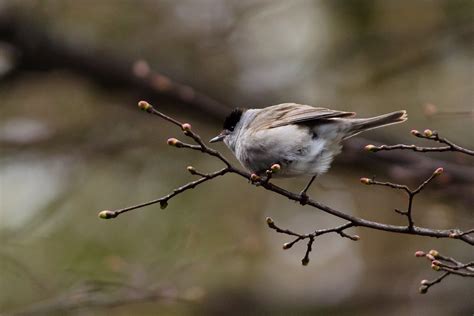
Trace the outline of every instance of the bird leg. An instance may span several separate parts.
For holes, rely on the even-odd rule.
[[[300,192],[300,204],[305,205],[307,202],[309,198],[306,192],[307,192],[310,187],[317,176],[315,175],[314,175],[305,187],[303,191]]]

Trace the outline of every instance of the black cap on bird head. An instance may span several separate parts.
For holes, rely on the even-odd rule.
[[[241,108],[235,108],[226,118],[223,125],[223,129],[221,133],[217,136],[211,139],[210,141],[211,143],[221,141],[228,135],[232,132],[233,132],[236,126],[240,120],[242,115],[245,110]]]

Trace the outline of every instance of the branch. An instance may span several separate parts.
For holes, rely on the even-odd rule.
[[[474,157],[474,151],[467,149],[456,144],[452,142],[445,138],[440,137],[438,133],[427,128],[423,133],[423,134],[416,130],[412,130],[411,134],[419,138],[430,140],[443,144],[448,145],[441,147],[422,147],[414,145],[396,144],[398,145],[380,145],[382,146],[367,145],[365,149],[372,152],[396,150],[410,150],[418,152],[444,152],[448,151],[455,152],[460,152]]]
[[[349,235],[343,231],[354,226],[354,224],[350,222],[334,228],[324,229],[317,230],[312,233],[306,234],[300,234],[292,231],[288,229],[282,229],[276,225],[272,218],[267,217],[266,221],[269,228],[274,230],[278,233],[286,234],[287,235],[297,237],[293,241],[283,244],[283,249],[285,250],[289,249],[294,245],[300,241],[308,239],[307,248],[305,255],[302,260],[302,265],[306,265],[310,262],[309,255],[312,250],[312,246],[314,242],[316,237],[326,234],[331,233],[337,233],[342,237],[350,239],[356,241],[361,238],[357,235]]]
[[[101,211],[99,214],[99,217],[105,219],[115,218],[116,217],[123,213],[137,209],[147,206],[159,203],[161,209],[165,209],[168,205],[168,201],[177,195],[186,191],[190,189],[194,189],[196,186],[219,176],[221,176],[229,172],[228,168],[224,168],[220,170],[212,173],[206,174],[202,174],[202,177],[199,179],[188,183],[182,186],[175,189],[170,193],[160,198],[156,199],[143,203],[112,211],[108,210]]]
[[[288,249],[300,241],[308,240],[305,254],[302,260],[303,266],[309,263],[309,255],[312,251],[315,240],[318,236],[330,233],[337,233],[342,237],[354,240],[359,240],[359,236],[346,234],[345,230],[354,227],[361,227],[395,233],[442,238],[448,238],[459,239],[470,245],[474,245],[473,229],[462,231],[456,228],[450,229],[437,229],[415,226],[412,216],[413,199],[418,194],[436,177],[442,174],[443,168],[437,169],[423,182],[416,189],[411,189],[407,186],[388,182],[381,182],[374,179],[362,178],[361,182],[365,184],[385,186],[406,192],[408,196],[408,206],[406,211],[395,210],[400,214],[406,216],[409,224],[402,226],[387,224],[368,220],[351,215],[347,212],[334,209],[300,194],[293,193],[271,183],[272,174],[280,171],[280,165],[274,163],[266,172],[266,177],[262,178],[258,176],[236,168],[219,152],[207,146],[197,133],[193,132],[190,123],[182,123],[158,111],[146,101],[140,101],[139,106],[142,110],[159,117],[179,127],[184,135],[192,139],[196,144],[185,143],[175,138],[168,139],[168,145],[182,149],[198,150],[205,154],[215,157],[225,164],[224,168],[214,172],[206,174],[198,171],[192,166],[186,168],[193,175],[199,175],[200,179],[193,181],[174,190],[170,193],[160,198],[144,203],[112,211],[108,210],[99,212],[99,217],[106,219],[114,218],[123,213],[150,205],[160,203],[162,209],[166,207],[170,199],[205,182],[228,173],[234,173],[250,181],[250,183],[304,205],[310,206],[337,217],[346,220],[345,224],[332,228],[322,229],[306,234],[301,234],[288,229],[279,228],[271,218],[267,218],[267,225],[276,232],[295,237],[293,241],[284,244],[283,248]],[[436,265],[447,273],[468,276],[472,273],[470,263],[464,266],[450,258],[445,260],[455,264],[453,265],[444,264]],[[437,283],[448,275],[445,275],[432,282]]]
[[[186,144],[176,139],[172,138],[168,140],[168,144],[177,148],[199,150],[204,153],[217,158],[225,164],[226,168],[217,171],[215,176],[230,173],[236,174],[248,180],[253,179],[252,183],[265,189],[286,197],[291,200],[298,202],[302,204],[311,206],[327,213],[348,221],[352,223],[354,227],[360,226],[368,228],[396,233],[426,236],[438,238],[452,238],[459,239],[471,245],[474,245],[474,238],[470,234],[466,234],[458,229],[447,229],[441,230],[415,226],[411,227],[386,224],[368,220],[351,215],[346,212],[334,209],[330,207],[311,199],[303,197],[299,194],[293,193],[282,188],[268,181],[262,180],[247,172],[234,167],[221,153],[209,147],[201,140],[200,136],[191,130],[191,125],[187,123],[182,123],[174,119],[169,117],[158,111],[146,101],[140,101],[139,106],[142,110],[160,117],[180,127],[185,136],[192,138],[198,145],[197,146]],[[192,182],[184,186],[177,189],[179,192],[169,194],[161,198],[127,208],[114,211],[106,210],[99,213],[99,217],[107,219],[116,217],[124,212],[160,202],[164,200],[168,201],[171,198],[210,179],[205,178]]]
[[[395,189],[402,190],[407,193],[408,197],[408,203],[407,210],[403,211],[396,209],[395,210],[398,214],[406,216],[408,221],[408,226],[406,227],[410,230],[414,229],[414,223],[412,215],[414,197],[422,191],[425,186],[429,183],[436,177],[443,173],[443,168],[437,168],[431,175],[431,176],[422,183],[414,190],[410,189],[408,186],[404,185],[397,184],[389,182],[381,182],[374,179],[364,178],[359,179],[363,184],[370,185],[377,185],[389,187]]]
[[[425,279],[420,282],[421,284],[419,291],[422,294],[426,294],[430,287],[436,284],[441,282],[442,280],[450,275],[455,275],[463,277],[474,277],[474,261],[463,263],[451,257],[444,256],[440,254],[437,250],[431,250],[427,253],[420,251],[415,252],[415,257],[425,257],[429,260],[431,264],[431,268],[436,271],[442,271],[443,273],[438,277],[430,281]]]
[[[447,277],[452,274],[464,277],[474,277],[474,262],[470,262],[464,264],[451,257],[447,257],[440,254],[435,250],[431,250],[427,255],[422,251],[416,251],[415,256],[428,258],[431,262],[431,267],[436,271],[441,271],[445,272],[435,279],[430,281],[425,279],[421,281],[421,285],[419,289],[420,293],[425,294],[431,286],[440,282]],[[368,145],[364,148],[370,152],[398,150],[412,150],[418,152],[446,152],[444,151],[459,152],[473,157],[474,151],[462,147],[452,142],[445,138],[440,137],[438,133],[427,128],[422,134],[416,130],[412,130],[411,134],[419,138],[430,140],[446,145],[442,147],[421,147],[414,145],[407,145],[401,144],[389,146],[387,145],[376,146],[372,145]],[[362,178],[361,182],[368,185],[372,184],[386,186],[396,189],[404,190],[409,196],[408,207],[406,211],[394,210],[399,214],[407,216],[409,229],[415,226],[412,217],[412,205],[414,196],[421,192],[423,188],[437,176],[443,172],[443,168],[437,168],[434,173],[416,189],[411,191],[407,186],[386,182],[379,182],[374,179]],[[466,236],[474,233],[474,229],[470,229],[463,232],[458,230],[453,230],[449,237],[456,238],[460,236]]]
[[[216,119],[222,119],[230,108],[192,87],[176,82],[163,74],[152,71],[145,61],[120,56],[114,53],[91,47],[84,43],[62,38],[47,29],[44,24],[40,25],[28,18],[9,10],[1,10],[0,15],[0,41],[8,43],[14,47],[15,56],[15,66],[8,78],[13,78],[20,73],[24,72],[63,69],[67,69],[84,76],[104,87],[121,91],[129,91],[137,95],[159,101],[173,101],[188,111],[194,110],[198,113],[206,113],[206,116]]]

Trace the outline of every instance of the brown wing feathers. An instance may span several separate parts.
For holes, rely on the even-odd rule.
[[[266,128],[273,128],[287,125],[313,121],[330,118],[343,117],[348,117],[356,115],[354,112],[349,112],[337,111],[319,107],[314,107],[307,105],[299,105],[292,103],[287,104],[283,104],[276,106],[280,108],[274,109],[275,116],[274,119],[270,125],[266,126]]]

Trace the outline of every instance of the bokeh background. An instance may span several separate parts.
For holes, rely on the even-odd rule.
[[[358,112],[363,117],[401,109],[409,111],[409,122],[362,135],[372,142],[427,144],[411,137],[409,130],[431,128],[462,145],[473,146],[473,76],[474,1],[412,1],[206,0],[0,1],[0,314],[95,315],[271,314],[344,315],[466,315],[474,312],[473,281],[452,276],[423,295],[418,294],[419,281],[437,276],[425,260],[413,258],[414,251],[435,249],[462,260],[472,260],[474,249],[458,241],[406,236],[353,228],[362,240],[355,242],[330,234],[317,239],[308,267],[301,266],[305,244],[283,251],[281,245],[290,239],[266,228],[265,217],[270,216],[280,225],[303,233],[340,224],[341,220],[252,186],[234,175],[219,178],[173,199],[165,211],[154,205],[107,222],[97,218],[98,210],[119,208],[165,195],[172,189],[193,179],[184,169],[190,164],[203,171],[215,171],[222,163],[198,153],[167,147],[166,138],[183,135],[168,123],[137,110],[136,101],[146,98],[162,111],[190,123],[206,140],[220,131],[222,118],[232,106],[260,107],[289,101]],[[366,175],[416,186],[437,166],[445,167],[447,173],[415,199],[415,223],[434,228],[473,228],[473,160],[453,153],[424,155],[412,153],[370,154],[361,150],[368,140],[357,138],[310,191],[310,196],[330,206],[364,218],[395,224],[405,223],[392,209],[405,207],[406,200],[402,192],[360,185],[358,179]],[[274,180],[276,184],[297,192],[303,187],[307,179]],[[230,152],[221,144],[214,146],[230,158]]]

